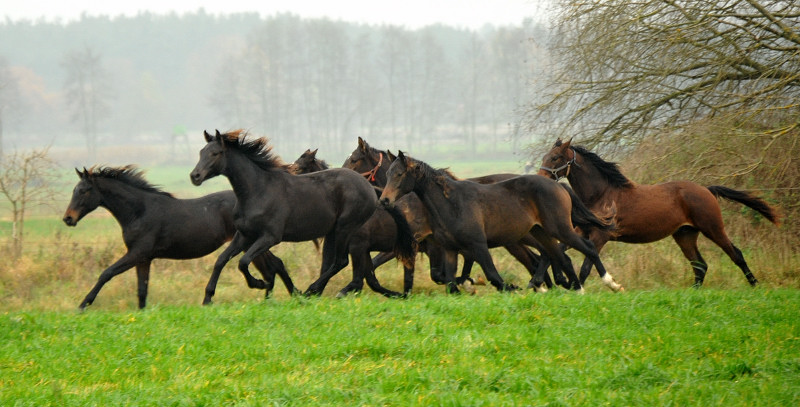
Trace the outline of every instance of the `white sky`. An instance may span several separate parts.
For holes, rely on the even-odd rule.
[[[0,9],[1,21],[25,19],[35,21],[43,18],[49,21],[59,20],[66,22],[77,19],[84,12],[89,16],[104,15],[112,17],[123,15],[132,16],[141,11],[150,11],[159,14],[175,11],[179,14],[197,11],[200,7],[210,14],[241,12],[257,12],[263,16],[272,15],[279,12],[290,12],[307,18],[326,17],[336,20],[374,24],[386,23],[405,26],[412,29],[439,22],[456,27],[479,28],[485,24],[503,25],[520,24],[525,17],[532,17],[536,20],[542,20],[545,0],[332,0],[206,0],[198,1],[178,0],[8,0]]]

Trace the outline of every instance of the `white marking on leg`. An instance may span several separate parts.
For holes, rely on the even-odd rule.
[[[605,285],[611,289],[611,290],[616,292],[624,290],[622,286],[620,284],[616,283],[614,279],[610,273],[606,273],[602,278],[603,281]]]

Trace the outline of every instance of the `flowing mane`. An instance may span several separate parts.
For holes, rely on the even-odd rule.
[[[438,185],[442,187],[445,197],[449,197],[449,193],[450,189],[446,182],[446,179],[457,180],[461,180],[453,174],[448,168],[444,168],[436,169],[424,162],[407,156],[410,159],[414,162],[417,169],[417,179],[426,179],[431,180]]]
[[[94,166],[87,170],[84,168],[84,176],[94,178],[101,178],[114,179],[122,182],[126,184],[145,191],[173,197],[173,195],[164,191],[159,187],[151,184],[144,178],[144,172],[134,165],[128,165],[120,167],[114,167]]]
[[[623,188],[631,188],[634,186],[631,180],[630,180],[620,172],[618,164],[614,162],[605,161],[601,157],[582,146],[570,146],[600,172],[603,177],[608,181],[611,186]]]
[[[233,147],[240,151],[260,168],[266,170],[277,169],[287,171],[288,165],[283,162],[281,158],[272,151],[272,146],[268,145],[268,140],[263,137],[252,140],[247,140],[249,133],[243,130],[239,129],[219,135],[222,139],[227,147]]]

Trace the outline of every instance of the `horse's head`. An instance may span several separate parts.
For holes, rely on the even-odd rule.
[[[201,185],[203,181],[221,174],[225,166],[225,153],[226,149],[225,140],[217,129],[216,135],[212,136],[208,132],[204,131],[204,136],[207,143],[201,150],[199,154],[200,158],[190,175],[191,182],[197,186]]]
[[[295,162],[289,165],[288,169],[290,173],[297,175],[310,173],[328,169],[328,165],[322,160],[317,159],[316,156],[318,149],[313,150],[307,149]]]
[[[401,151],[392,163],[387,173],[387,182],[380,197],[380,202],[385,205],[393,204],[399,198],[413,190],[416,184],[416,176],[418,164],[413,158],[405,156]]]
[[[380,169],[384,167],[388,167],[396,157],[391,152],[378,150],[372,147],[364,140],[358,136],[358,145],[354,151],[348,157],[341,167],[351,169],[367,177],[370,182],[375,185],[382,186],[381,180]]]
[[[74,188],[71,200],[62,219],[67,226],[76,226],[79,221],[87,214],[91,212],[99,206],[102,202],[102,195],[96,186],[95,181],[88,169],[84,168],[82,172],[76,168],[75,170],[80,179]]]
[[[570,148],[571,139],[563,143],[559,138],[548,152],[544,156],[538,174],[556,180],[569,176],[571,166],[575,163],[576,154],[574,150]]]

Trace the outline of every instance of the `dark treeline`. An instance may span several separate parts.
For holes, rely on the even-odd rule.
[[[0,105],[0,122],[5,148],[50,143],[82,146],[94,130],[99,146],[114,146],[139,141],[167,141],[186,130],[193,139],[203,130],[243,128],[271,138],[283,154],[311,147],[321,147],[335,153],[350,151],[357,135],[388,147],[421,150],[443,145],[454,146],[468,154],[490,151],[518,131],[518,107],[531,100],[531,80],[544,69],[546,29],[521,17],[520,25],[469,30],[437,25],[414,30],[396,26],[375,26],[281,14],[264,18],[254,13],[213,16],[200,10],[196,13],[160,15],[144,13],[134,17],[88,17],[69,23],[37,21],[6,21],[0,25]]]

